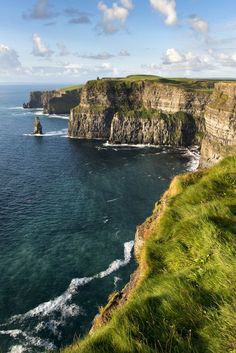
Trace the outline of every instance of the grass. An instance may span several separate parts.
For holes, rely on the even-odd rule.
[[[148,81],[154,84],[156,83],[160,83],[184,89],[189,91],[209,94],[213,92],[214,84],[219,80],[211,80],[184,78],[164,78],[159,76],[151,75],[131,75],[126,77],[120,78],[105,78],[98,80],[93,80],[88,82],[87,85],[89,87],[91,86],[104,87],[104,85],[118,85],[123,83],[128,85],[144,81]]]
[[[58,90],[60,91],[67,92],[76,90],[80,89],[85,85],[81,84],[80,85],[76,85],[65,87]]]
[[[114,311],[111,320],[93,334],[65,349],[63,353],[174,353],[236,353],[236,347],[236,224],[236,156],[226,158],[218,165],[209,170],[176,177],[161,202],[156,205],[152,219],[151,226],[146,228],[146,242],[139,256],[139,263],[142,273],[142,279],[135,291],[131,294],[127,304]],[[159,218],[154,216],[162,210]]]

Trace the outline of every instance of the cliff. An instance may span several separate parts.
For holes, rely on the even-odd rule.
[[[204,116],[205,124],[205,132],[201,147],[201,165],[207,167],[213,164],[223,157],[235,152],[236,152],[236,83],[227,83],[221,82],[216,84],[213,94],[211,95],[209,103],[207,104]]]
[[[130,77],[125,79],[117,79],[90,81],[81,90],[80,104],[71,111],[68,134],[72,137],[93,139],[94,138],[107,139],[110,143],[121,144],[147,144],[158,145],[189,146],[193,144],[201,144],[201,166],[208,166],[228,154],[229,150],[233,151],[236,144],[235,131],[236,122],[235,117],[235,98],[236,82],[220,82],[203,80],[165,79],[158,78],[149,80],[149,79]]]
[[[90,81],[82,88],[80,105],[72,110],[69,125],[69,134],[71,137],[86,138],[98,138],[107,139],[112,143],[141,143],[156,144],[187,145],[192,144],[196,139],[196,134],[202,124],[202,118],[205,108],[210,96],[208,92],[197,91],[193,92],[181,86],[153,81],[146,80],[140,81],[125,80],[120,80],[98,81]]]
[[[235,196],[236,192],[236,157],[228,157],[211,169],[176,177],[172,182],[169,189],[156,205],[152,216],[141,226],[137,229],[135,251],[139,266],[131,281],[123,291],[112,294],[109,302],[96,319],[91,334],[63,351],[65,353],[96,353],[115,352],[138,353],[188,352],[192,353],[233,352],[236,347],[235,323],[236,289],[235,273],[236,263],[236,243],[235,232],[236,210]]]
[[[35,91],[30,93],[30,99],[28,103],[24,103],[23,106],[25,108],[42,108],[45,114],[69,114],[72,108],[76,107],[80,102],[80,95],[81,89],[79,85],[78,88],[64,89],[55,90],[51,91]]]

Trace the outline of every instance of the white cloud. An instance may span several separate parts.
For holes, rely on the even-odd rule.
[[[34,47],[33,48],[33,52],[32,50],[33,55],[43,57],[50,57],[53,53],[43,42],[39,35],[35,34],[34,34],[32,38]]]
[[[209,25],[208,22],[199,17],[194,15],[195,16],[191,16],[189,21],[190,21],[191,28],[199,32],[206,33],[208,33],[209,29]]]
[[[98,4],[98,9],[101,11],[102,15],[102,19],[100,24],[100,28],[101,28],[103,33],[111,34],[116,32],[124,26],[127,19],[133,7],[133,4],[131,0],[120,0],[120,4],[114,3],[113,3],[111,7],[109,7],[102,1],[101,0]]]
[[[131,10],[131,8],[132,10],[134,6],[132,0],[120,0],[121,4],[126,8]]]
[[[167,49],[167,50],[164,56],[163,56],[161,68],[168,71],[175,71],[190,72],[197,71],[210,70],[214,68],[214,66],[209,55],[205,54],[201,55],[197,55],[191,52],[183,53],[174,48],[170,48],[172,49]]]
[[[218,63],[225,66],[232,67],[236,68],[236,53],[226,54],[222,52],[213,56],[215,57],[215,58]]]
[[[169,48],[171,49],[167,49],[166,54],[165,52],[163,63],[166,64],[179,63],[184,61],[185,59],[185,58],[179,51],[174,48]]]
[[[6,75],[10,74],[14,72],[17,72],[21,70],[22,66],[19,60],[19,57],[16,51],[3,44],[0,44],[0,73]]]
[[[178,17],[177,19],[176,5],[176,1],[174,0],[149,0],[151,5],[154,9],[158,11],[165,16],[165,24],[169,26],[175,25],[177,23]]]

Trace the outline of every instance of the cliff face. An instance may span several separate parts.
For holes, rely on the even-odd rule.
[[[142,144],[161,145],[184,146],[188,146],[194,143],[197,140],[195,139],[197,128],[195,121],[191,115],[181,112],[173,114],[166,114],[153,111],[150,116],[146,115],[147,111],[140,112],[137,112],[129,116],[129,114],[117,113],[114,115],[111,123],[109,142],[117,144]]]
[[[235,150],[236,142],[235,134],[236,130],[236,82],[217,82],[213,90],[213,83],[211,89],[199,90],[192,90],[186,85],[159,82],[153,81],[101,80],[99,81],[89,81],[84,87],[81,92],[80,104],[71,111],[69,126],[69,136],[80,138],[96,138],[107,139],[110,143],[123,144],[148,144],[159,145],[188,146],[195,143],[201,145],[201,166],[208,166]]]
[[[71,90],[65,91],[61,90],[47,91],[36,91],[30,93],[30,99],[28,103],[23,104],[23,108],[43,108],[44,114],[69,114],[71,109],[78,105],[80,102],[80,89]]]
[[[188,145],[192,143],[196,140],[196,134],[202,124],[202,119],[205,109],[205,107],[209,100],[210,94],[206,93],[195,93],[173,86],[154,82],[146,81],[131,82],[114,80],[106,81],[90,81],[82,88],[80,105],[71,111],[69,126],[69,136],[81,138],[97,138],[108,139],[112,143],[143,143],[159,145],[166,144],[175,145]]]
[[[206,108],[204,116],[205,122],[205,133],[201,147],[201,165],[206,167],[213,164],[223,157],[236,151],[236,83],[224,83],[223,82],[215,84],[215,89]]]
[[[28,103],[24,103],[23,106],[25,108],[44,108],[44,107],[49,99],[55,94],[54,91],[34,91],[30,93],[30,98]]]

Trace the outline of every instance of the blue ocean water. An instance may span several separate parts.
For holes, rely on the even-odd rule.
[[[0,335],[0,353],[43,352],[48,349],[55,349],[70,343],[87,332],[99,306],[104,305],[110,293],[123,287],[136,266],[133,256],[133,242],[136,226],[141,223],[150,215],[155,202],[168,186],[173,176],[193,168],[197,159],[185,149],[116,147],[103,145],[105,141],[86,141],[67,138],[67,117],[47,116],[40,116],[45,135],[41,137],[31,136],[35,114],[43,114],[38,111],[21,109],[22,102],[27,101],[30,90],[56,88],[44,86],[28,85],[9,86],[0,86]]]

